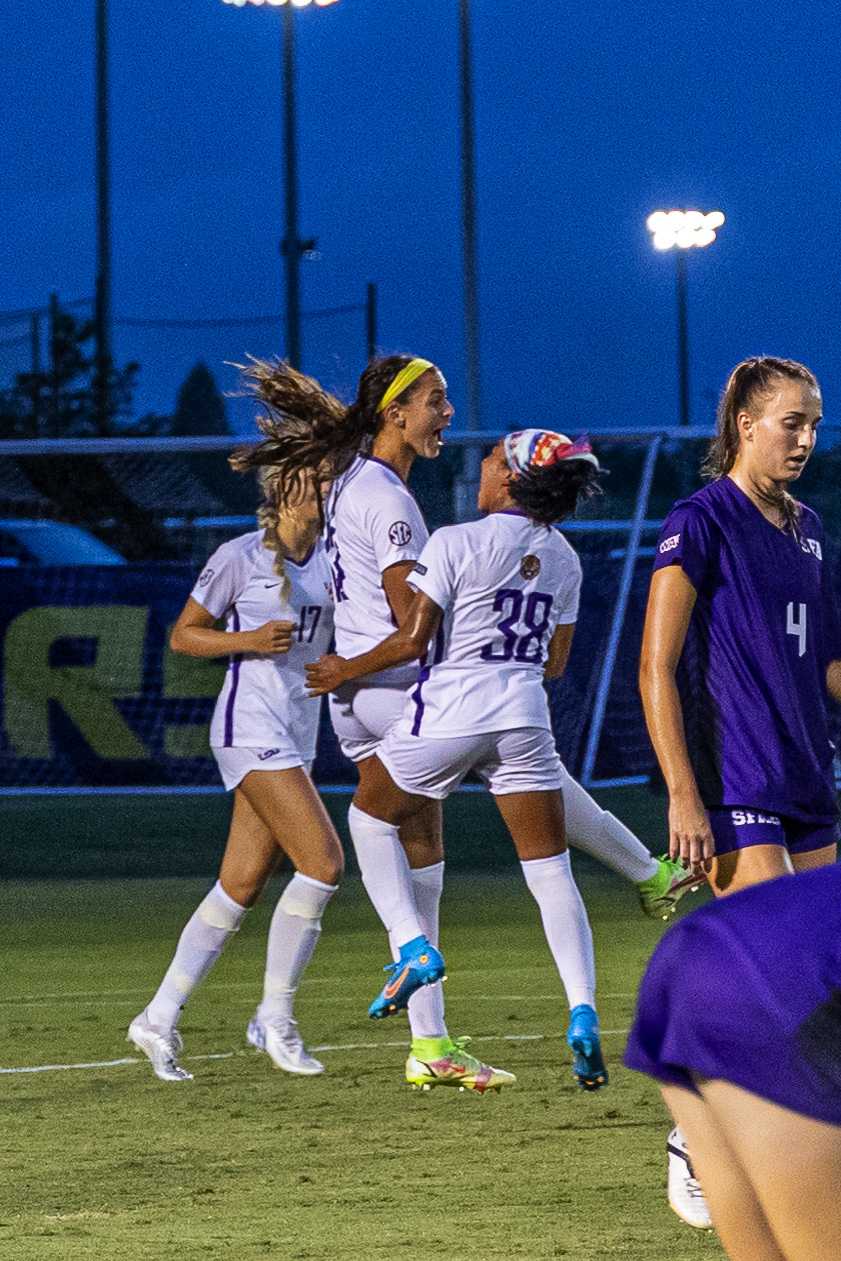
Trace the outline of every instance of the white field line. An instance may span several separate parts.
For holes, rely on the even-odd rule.
[[[38,1065],[34,1066],[0,1067],[0,1075],[19,1075],[74,1070],[96,1070],[137,1065],[143,1062],[139,1057],[126,1057],[109,1061]],[[369,1042],[342,1044],[324,1044],[310,1047],[310,1051],[319,1053],[369,1051],[393,1048],[408,1049],[409,1041]],[[563,1033],[549,1034],[480,1035],[470,1039],[474,1043],[495,1042],[506,1042],[549,1041],[563,1038]],[[220,1060],[261,1054],[255,1051],[238,1050],[226,1052],[184,1056],[183,1059],[194,1062]],[[602,1036],[626,1036],[628,1029],[602,1029]]]
[[[33,1007],[48,1006],[54,1003],[73,1002],[83,1006],[110,1006],[133,1005],[135,1000],[148,994],[149,986],[142,988],[92,992],[69,992],[36,996],[26,995],[15,997],[0,998],[0,1007]],[[460,1000],[483,1001],[556,1001],[559,997],[560,991],[553,994],[477,994],[449,989],[448,992]],[[306,989],[315,984],[323,984],[335,978],[324,978],[320,980],[307,980],[302,1000],[309,1003],[328,1003],[355,1002],[359,1000],[343,995],[336,997],[316,997],[307,994]],[[256,992],[259,988],[259,981],[213,983],[213,989],[249,988]],[[609,993],[600,995],[600,1000],[629,1000],[636,996],[632,993]]]

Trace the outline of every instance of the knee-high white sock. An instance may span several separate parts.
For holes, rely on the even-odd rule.
[[[595,986],[595,969],[592,936],[586,910],[573,877],[568,852],[547,858],[520,862],[529,889],[539,906],[546,938],[566,992],[570,1008],[585,1003],[594,1006]]]
[[[415,899],[422,930],[430,942],[437,947],[439,940],[439,909],[444,877],[444,861],[423,868],[411,869],[411,879],[415,894]],[[441,981],[418,989],[410,999],[408,1005],[408,1018],[413,1038],[437,1038],[448,1036],[444,1016],[444,996]]]
[[[562,786],[567,844],[581,850],[632,882],[641,883],[657,873],[658,863],[637,837],[614,815],[602,809],[579,783],[566,774]]]
[[[218,880],[184,927],[171,963],[154,997],[146,1010],[148,1022],[155,1027],[167,1030],[176,1027],[183,1006],[216,961],[230,935],[237,931],[247,910],[231,899]]]
[[[257,1013],[264,1022],[276,1018],[291,1018],[293,999],[303,973],[315,949],[320,935],[322,914],[338,887],[324,883],[296,872],[285,888],[275,908],[269,928],[263,997]]]
[[[351,803],[348,816],[349,827],[364,886],[373,905],[390,936],[398,947],[423,934],[418,913],[408,860],[399,838],[398,828],[364,813]]]

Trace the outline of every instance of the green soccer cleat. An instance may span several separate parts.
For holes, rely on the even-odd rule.
[[[428,1091],[439,1085],[455,1087],[462,1091],[470,1091],[481,1095],[488,1091],[500,1092],[502,1087],[515,1084],[517,1078],[511,1073],[486,1064],[464,1050],[470,1040],[467,1036],[455,1039],[444,1038],[434,1039],[413,1039],[411,1052],[406,1063],[406,1080],[413,1088]]]
[[[636,885],[642,910],[648,917],[666,920],[675,913],[678,903],[687,893],[694,892],[705,883],[705,876],[701,873],[686,870],[680,862],[672,860],[666,855],[657,858],[658,870],[651,878]]]

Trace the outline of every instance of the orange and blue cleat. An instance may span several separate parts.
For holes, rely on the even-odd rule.
[[[384,1018],[406,1008],[410,997],[421,987],[446,978],[444,959],[438,950],[422,935],[400,946],[400,958],[383,969],[391,975],[383,989],[371,1004],[368,1010],[369,1017],[376,1019]]]

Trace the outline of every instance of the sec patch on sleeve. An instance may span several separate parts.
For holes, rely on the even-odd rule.
[[[412,530],[410,525],[405,521],[400,520],[393,523],[388,530],[388,538],[392,545],[397,546],[405,546],[412,540]]]
[[[660,554],[665,554],[677,547],[680,540],[680,533],[671,536],[662,541],[659,547]]]

